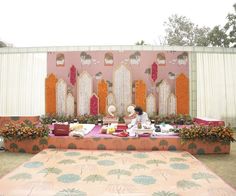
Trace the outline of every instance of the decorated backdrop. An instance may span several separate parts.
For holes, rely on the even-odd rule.
[[[45,85],[46,99],[46,113],[55,113],[64,115],[101,114],[106,114],[108,106],[112,104],[116,106],[117,110],[117,115],[122,116],[127,114],[127,107],[132,104],[141,106],[151,116],[157,113],[163,115],[175,113],[189,114],[189,64],[187,52],[163,51],[77,51],[75,52],[49,52],[47,60],[47,76]]]

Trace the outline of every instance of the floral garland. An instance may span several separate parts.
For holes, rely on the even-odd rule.
[[[198,139],[201,140],[209,142],[220,142],[224,144],[228,144],[231,142],[232,142],[236,141],[233,136],[233,132],[232,128],[228,127],[218,126],[219,127],[207,126],[192,126],[189,128],[185,127],[180,130],[179,135],[183,141],[194,140]]]
[[[49,133],[49,129],[48,126],[44,125],[37,125],[37,126],[33,124],[29,121],[25,121],[25,122],[20,124],[16,124],[10,123],[5,125],[5,127],[0,130],[0,136],[7,140],[16,140],[20,141],[30,139],[34,139],[43,137],[47,137]]]

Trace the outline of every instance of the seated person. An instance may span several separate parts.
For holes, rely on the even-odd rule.
[[[139,123],[141,123],[143,125],[150,125],[150,121],[146,112],[143,112],[142,108],[138,106],[137,105],[134,109],[136,114],[136,118],[132,120],[130,124],[129,123],[128,127],[131,128]]]

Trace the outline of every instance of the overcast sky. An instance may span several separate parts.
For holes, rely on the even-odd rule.
[[[234,0],[194,0],[132,0],[0,0],[1,11],[0,12],[0,39],[18,47],[33,46],[52,46],[75,45],[132,45],[136,42],[142,39],[149,44],[159,44],[159,36],[163,36],[164,32],[163,22],[170,16],[175,13],[190,18],[194,23],[211,27],[224,24],[227,13],[233,12],[233,5],[236,1]]]

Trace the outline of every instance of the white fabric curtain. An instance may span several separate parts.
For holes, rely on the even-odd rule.
[[[202,117],[218,119],[223,120],[228,124],[229,123],[236,128],[236,54],[223,54],[201,53],[197,53],[197,116]]]
[[[47,68],[47,53],[15,53],[13,54],[0,54],[0,116],[28,116],[41,115],[45,113],[45,80]]]

